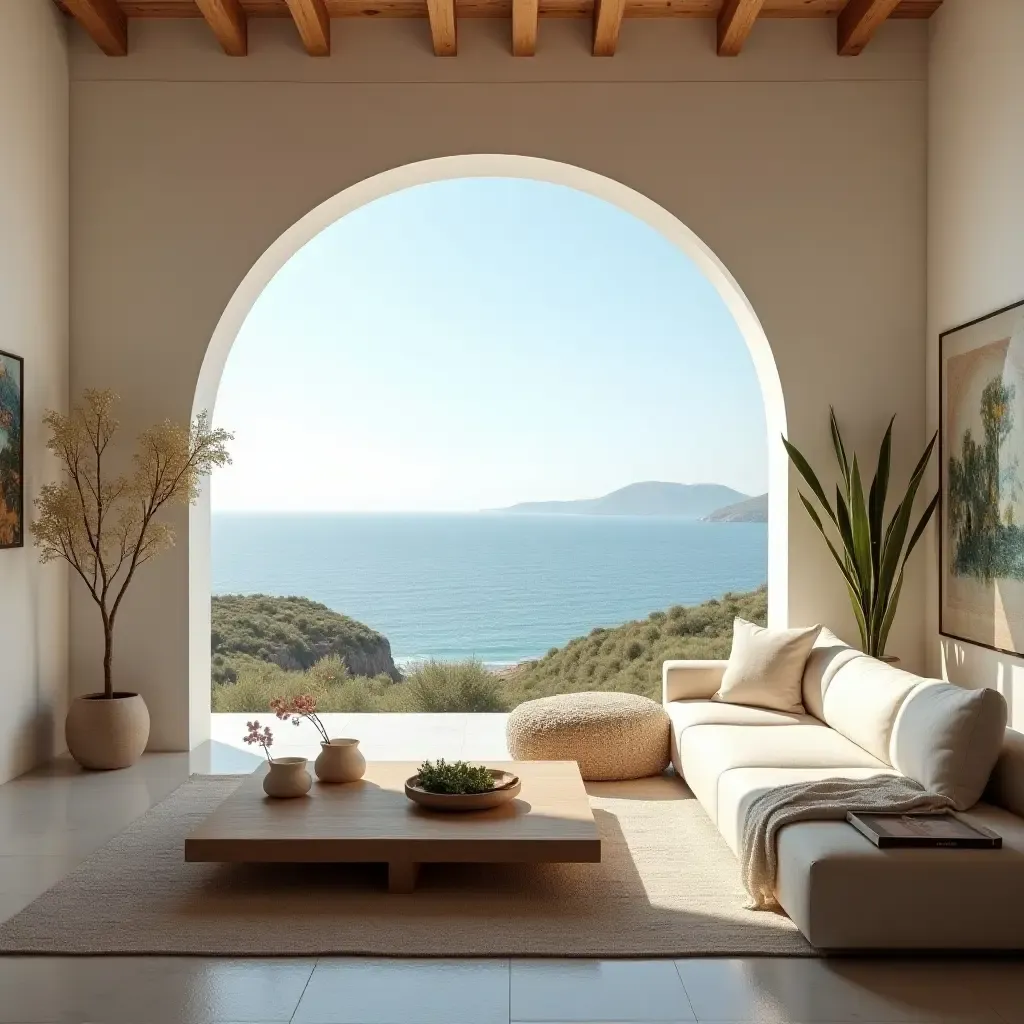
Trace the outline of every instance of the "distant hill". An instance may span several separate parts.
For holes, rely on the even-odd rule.
[[[767,493],[717,509],[705,517],[705,521],[730,523],[735,522],[767,522],[768,514],[768,497]]]
[[[745,500],[748,496],[723,485],[713,484],[687,484],[650,481],[632,484],[598,498],[562,501],[528,502],[495,511],[528,514],[560,514],[626,516],[675,516],[692,519],[700,519],[725,506]]]
[[[764,626],[767,612],[767,588],[763,586],[750,593],[728,594],[695,606],[675,606],[614,628],[597,628],[559,648],[553,648],[541,659],[520,663],[502,679],[506,704],[511,708],[525,700],[561,693],[600,690],[636,693],[661,700],[662,662],[671,659],[728,659],[735,615]]]

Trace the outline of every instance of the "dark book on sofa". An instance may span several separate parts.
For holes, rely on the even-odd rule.
[[[847,820],[877,846],[881,848],[911,847],[920,848],[947,848],[998,849],[1002,847],[1002,836],[982,826],[973,825],[951,812],[935,814],[867,813],[847,812]]]

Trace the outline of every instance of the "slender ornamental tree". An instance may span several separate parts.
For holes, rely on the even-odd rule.
[[[195,503],[203,476],[231,461],[226,447],[233,435],[224,430],[211,428],[207,413],[200,413],[188,427],[165,421],[144,431],[139,437],[129,474],[111,473],[112,452],[107,452],[120,425],[111,412],[118,398],[109,390],[86,390],[81,403],[66,416],[50,410],[43,419],[50,435],[47,446],[63,464],[64,481],[45,485],[35,503],[39,515],[30,528],[42,562],[65,559],[85,583],[101,615],[104,634],[104,698],[114,698],[112,667],[114,625],[126,592],[140,567],[175,541],[173,527],[157,518],[166,505]]]
[[[849,459],[834,412],[830,407],[830,429],[842,484],[836,486],[835,509],[829,502],[816,474],[799,450],[783,437],[783,442],[794,465],[806,482],[838,534],[841,552],[833,542],[815,507],[802,492],[800,498],[807,512],[822,535],[844,578],[858,626],[863,651],[874,657],[882,658],[903,584],[906,563],[937,506],[938,492],[932,497],[912,532],[910,528],[915,500],[937,438],[934,433],[911,476],[907,489],[887,524],[884,518],[890,472],[892,430],[895,417],[891,418],[881,444],[875,475],[866,498],[858,458]]]

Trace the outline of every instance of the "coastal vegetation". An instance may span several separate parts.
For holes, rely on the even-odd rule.
[[[386,641],[379,633],[313,602],[295,598],[215,598],[214,657],[215,661],[212,699],[214,712],[266,712],[273,697],[314,694],[319,712],[502,712],[534,697],[589,690],[630,692],[660,699],[662,661],[677,658],[727,658],[730,648],[734,616],[765,624],[768,594],[764,586],[752,592],[727,595],[695,606],[676,605],[614,628],[600,628],[498,675],[476,661],[447,662],[431,661],[411,668],[407,673],[360,675],[349,671],[342,644],[304,665],[305,652],[322,649],[324,625],[340,628],[329,616],[344,620],[346,637],[363,635],[360,630]],[[260,614],[240,614],[250,600]],[[261,645],[258,631],[271,633]]]
[[[383,675],[395,682],[401,678],[392,658],[390,644],[386,637],[367,626],[324,605],[302,597],[275,597],[258,594],[215,596],[212,601],[212,651],[214,683],[235,683],[248,671],[259,673],[267,663],[293,673],[308,669],[328,658],[340,661],[350,675],[372,677]]]

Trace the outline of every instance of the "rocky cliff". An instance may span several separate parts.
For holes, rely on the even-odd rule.
[[[265,595],[228,595],[213,597],[211,646],[216,676],[223,676],[219,681],[233,681],[233,662],[248,658],[268,662],[289,670],[306,669],[327,655],[335,654],[341,658],[352,675],[369,676],[386,675],[397,681],[402,678],[394,663],[388,638],[373,629],[320,603],[299,597],[276,597]]]

